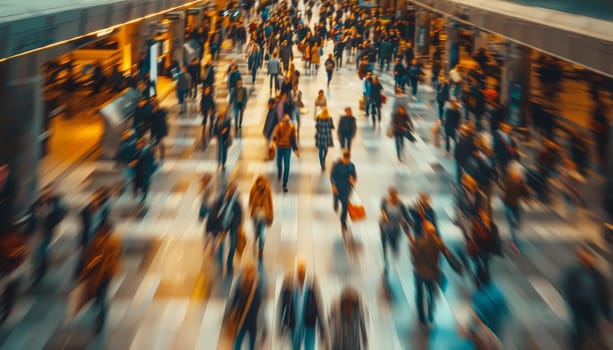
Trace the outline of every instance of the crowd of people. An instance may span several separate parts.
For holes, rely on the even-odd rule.
[[[388,120],[386,135],[394,139],[398,161],[403,163],[405,139],[412,143],[419,141],[410,104],[418,99],[419,85],[432,84],[438,119],[432,127],[433,138],[445,137],[444,156],[454,158],[456,165],[454,184],[456,214],[453,222],[461,229],[465,244],[459,249],[450,249],[443,240],[429,194],[422,192],[414,203],[404,204],[397,189],[391,186],[381,201],[379,223],[385,280],[394,264],[399,255],[402,236],[406,237],[413,264],[417,315],[422,330],[429,331],[434,325],[434,311],[438,293],[445,288],[445,278],[439,265],[442,256],[457,274],[469,273],[476,287],[472,298],[473,322],[461,333],[479,349],[495,349],[508,309],[503,292],[494,284],[490,269],[492,259],[508,253],[493,215],[492,200],[498,193],[503,203],[511,240],[509,250],[517,255],[522,251],[521,234],[522,204],[551,203],[552,186],[559,190],[567,206],[568,220],[574,219],[575,207],[585,204],[578,186],[586,180],[586,147],[580,137],[571,137],[569,157],[561,156],[562,147],[546,129],[536,156],[523,154],[497,87],[488,85],[482,51],[475,56],[479,66],[467,71],[460,65],[445,67],[441,45],[434,48],[431,59],[417,58],[413,49],[411,25],[404,19],[393,19],[382,23],[380,10],[362,8],[352,1],[336,2],[327,0],[317,4],[313,1],[252,4],[246,1],[227,27],[211,27],[208,20],[186,34],[202,44],[202,55],[175,72],[179,117],[188,114],[191,101],[196,101],[202,120],[201,144],[205,147],[216,138],[220,183],[205,188],[198,218],[205,222],[204,247],[215,253],[220,273],[233,276],[237,254],[242,257],[246,244],[245,221],[251,220],[255,263],[246,265],[237,276],[223,322],[237,350],[247,335],[250,349],[254,349],[259,338],[266,336],[261,306],[264,300],[266,284],[261,266],[265,256],[266,232],[275,219],[272,183],[264,176],[257,176],[249,192],[245,211],[236,181],[226,178],[228,151],[235,138],[241,138],[244,119],[250,118],[249,99],[259,71],[266,70],[269,97],[262,131],[269,161],[276,160],[277,180],[284,193],[289,192],[291,154],[300,157],[301,137],[314,137],[322,173],[328,170],[334,211],[338,213],[344,240],[350,240],[349,220],[361,220],[356,199],[357,169],[351,158],[352,144],[359,130],[356,116],[349,105],[335,123],[324,89],[312,97],[315,135],[301,135],[300,128],[306,107],[300,84],[302,76],[316,76],[323,62],[328,90],[335,72],[354,61],[362,88],[359,107],[375,128]],[[130,128],[123,132],[115,159],[123,180],[115,189],[102,188],[95,192],[81,213],[80,259],[75,272],[75,285],[83,286],[85,298],[94,299],[99,310],[95,329],[103,330],[108,308],[106,297],[110,282],[119,269],[121,243],[114,235],[110,221],[111,197],[131,186],[140,208],[145,208],[152,177],[165,156],[164,139],[168,134],[168,111],[160,106],[151,88],[147,73],[141,71],[141,97]],[[316,277],[301,260],[285,279],[277,302],[279,333],[290,341],[294,349],[315,349],[317,335],[334,349],[367,349],[366,309],[359,291],[348,285],[326,311],[322,302]],[[579,350],[588,337],[595,334],[599,315],[612,319],[607,286],[589,251],[578,249],[579,265],[566,272],[564,286],[573,321],[573,348]],[[42,190],[40,198],[32,207],[28,231],[42,232],[37,254],[37,282],[45,277],[49,264],[49,248],[56,229],[68,212],[53,184]],[[226,69],[227,105],[215,99],[215,90],[225,88],[215,78],[223,40],[232,40],[232,49],[246,56],[248,79],[244,79],[235,60]],[[9,166],[0,166],[0,230],[6,232],[13,180]],[[608,141],[605,112],[599,107],[592,131],[597,135],[599,166],[604,167],[606,155],[601,150]],[[342,150],[340,159],[328,163],[328,151],[337,142]],[[394,82],[392,91],[385,91],[380,76],[390,71]],[[381,110],[389,97],[393,99],[392,112],[388,119]],[[543,71],[548,84],[556,72]],[[314,10],[319,9],[319,17],[312,23]],[[325,55],[330,41],[333,51]]]

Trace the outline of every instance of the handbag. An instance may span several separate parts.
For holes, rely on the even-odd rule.
[[[394,130],[392,126],[389,126],[386,131],[386,133],[387,137],[392,138],[394,137]]]
[[[349,196],[348,205],[348,213],[352,221],[360,221],[366,219],[366,214],[365,209],[360,199],[354,189]]]
[[[267,159],[270,161],[274,159],[275,158],[276,150],[275,145],[272,143],[271,143],[268,148]]]
[[[359,110],[361,111],[365,111],[365,99],[362,95],[362,97],[360,97],[359,102]]]

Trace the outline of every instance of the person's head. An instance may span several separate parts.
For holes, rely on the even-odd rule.
[[[425,206],[429,206],[430,204],[431,199],[429,194],[425,192],[421,192],[419,195],[419,203]]]
[[[203,90],[202,89],[202,93],[203,95],[207,95],[211,94],[211,92],[212,90],[210,86],[205,86]]]
[[[318,97],[324,97],[324,92],[323,90],[319,90],[318,93]]]
[[[367,72],[366,75],[366,79],[372,79],[372,72]]]
[[[344,149],[342,153],[342,162],[346,165],[350,163],[351,159],[351,154],[349,150],[348,149]]]
[[[187,67],[186,66],[182,66],[181,69],[182,72],[185,73],[187,72]]]
[[[577,258],[577,259],[582,266],[586,268],[594,268],[596,263],[596,259],[593,253],[583,247],[579,247],[575,250]]]
[[[306,280],[307,272],[307,265],[305,261],[304,260],[300,260],[297,265],[296,270],[296,281],[301,285],[303,285]]]
[[[228,107],[226,105],[222,105],[218,110],[218,118],[222,119],[223,120],[227,115]]]
[[[400,103],[397,107],[396,112],[400,114],[406,114],[406,107],[401,104]]]
[[[328,59],[333,60],[333,55],[330,53],[328,57]]]
[[[378,76],[374,76],[373,79],[373,83],[377,84],[379,83],[379,79]]]
[[[242,80],[240,79],[239,79],[236,84],[237,84],[237,88],[242,88],[243,84]]]
[[[459,107],[458,103],[456,98],[455,97],[450,99],[450,106],[452,110],[457,110]]]
[[[346,115],[349,116],[353,115],[352,114],[352,109],[350,107],[346,107],[344,110]]]
[[[512,130],[512,128],[511,124],[507,123],[501,123],[499,127],[501,128],[499,129],[505,133],[509,134]]]
[[[429,221],[425,221],[423,224],[423,230],[426,235],[436,235],[437,231],[436,228],[433,223]]]
[[[347,314],[351,314],[356,311],[359,304],[359,295],[357,291],[352,287],[345,287],[341,293],[340,302],[341,312],[346,315]]]
[[[289,114],[287,114],[287,113],[283,115],[282,121],[285,123],[289,124],[291,122],[291,118]]]
[[[388,194],[389,198],[392,203],[396,203],[399,201],[399,197],[398,190],[394,187],[390,187],[388,190]]]

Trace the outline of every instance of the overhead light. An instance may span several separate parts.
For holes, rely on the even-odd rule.
[[[109,28],[101,30],[95,33],[97,37],[102,37],[112,33],[114,30],[114,28]]]

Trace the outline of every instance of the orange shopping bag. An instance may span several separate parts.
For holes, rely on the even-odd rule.
[[[349,198],[348,205],[348,213],[352,221],[360,221],[366,219],[366,214],[364,206],[361,201],[356,192],[352,191]]]

